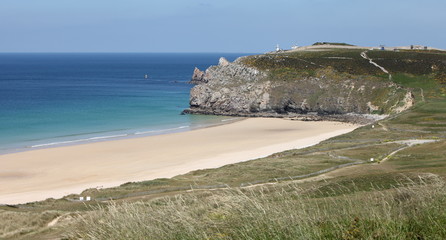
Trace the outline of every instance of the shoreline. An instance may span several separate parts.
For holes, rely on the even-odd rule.
[[[48,139],[48,141],[29,145],[21,147],[12,148],[8,149],[0,149],[0,156],[9,154],[25,152],[38,150],[43,149],[55,148],[69,146],[81,145],[102,142],[115,141],[127,139],[140,138],[145,137],[162,135],[182,132],[193,131],[198,129],[211,127],[223,125],[243,120],[246,117],[240,117],[232,116],[232,118],[224,119],[210,123],[206,123],[195,125],[191,125],[168,128],[155,129],[143,130],[139,131],[135,128],[133,132],[124,132],[112,131],[106,132],[110,135],[104,135],[82,134],[88,137],[82,138],[67,139],[63,140],[63,139],[69,136],[56,137]],[[49,141],[50,139],[62,139],[59,141]]]
[[[292,149],[308,147],[329,138],[352,131],[362,125],[346,123],[321,121],[313,122],[295,121],[277,118],[250,118],[239,121],[229,121],[219,125],[182,132],[159,135],[73,145],[69,146],[55,147],[23,152],[1,155],[2,168],[0,172],[0,204],[16,204],[44,200],[48,198],[60,198],[67,195],[79,193],[89,188],[118,186],[126,182],[142,181],[160,178],[168,178],[195,170],[209,168],[215,168],[230,164],[246,161],[268,156],[274,153]]]

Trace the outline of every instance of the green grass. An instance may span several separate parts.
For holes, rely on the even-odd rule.
[[[445,61],[446,59],[446,54],[443,52],[431,52],[403,51],[399,52],[385,51],[370,51],[366,54],[371,58],[377,63],[387,69],[393,73],[403,73],[417,75],[423,75],[442,72],[446,71]]]
[[[243,63],[261,70],[273,71],[283,69],[289,69],[294,71],[298,74],[304,75],[314,76],[315,71],[322,69],[331,68],[335,70],[339,73],[345,73],[353,75],[382,75],[382,72],[360,56],[360,53],[364,50],[359,50],[343,49],[342,51],[337,49],[331,49],[326,51],[316,52],[302,51],[304,52],[290,52],[251,56],[243,58]]]
[[[413,75],[398,73],[391,76],[393,76],[393,80],[394,82],[409,88],[419,89],[421,88],[427,91],[431,91],[436,89],[438,86],[436,81],[432,78],[428,76],[422,75]],[[426,94],[429,95],[429,92]]]
[[[446,141],[443,140],[438,142],[427,145],[421,145],[413,147],[403,151],[399,154],[393,158],[391,164],[395,166],[397,170],[405,170],[403,171],[421,169],[424,171],[433,172],[437,174],[446,174]]]

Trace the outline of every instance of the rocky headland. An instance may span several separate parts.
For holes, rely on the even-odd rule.
[[[392,79],[392,74],[432,74],[435,68],[436,60],[427,61],[423,53],[406,55],[400,52],[380,51],[369,51],[365,49],[350,49],[346,50],[332,49],[320,51],[284,52],[242,57],[232,62],[221,57],[218,65],[210,67],[204,71],[195,68],[191,82],[196,85],[190,91],[190,108],[183,113],[260,117],[283,117],[304,120],[331,120],[366,123],[383,117],[389,114],[398,113],[412,106],[415,102],[413,91],[417,89],[404,88]]]

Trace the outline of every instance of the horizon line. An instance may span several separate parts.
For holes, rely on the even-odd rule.
[[[232,52],[234,51],[228,52],[221,52],[217,51],[213,52],[214,51],[204,52],[154,52],[137,52],[131,51],[127,52],[121,51],[112,52],[114,51],[107,52],[103,51],[93,52],[86,51],[84,52],[78,51],[80,52],[69,51],[63,52],[65,51],[57,52],[52,52],[50,51],[46,52],[44,51],[40,52],[35,52],[29,51],[31,52],[20,51],[16,51],[18,52],[0,52],[0,54],[65,54],[69,53],[76,54],[83,54],[98,53],[102,53],[106,54],[111,53],[109,54],[124,53],[128,53],[137,54],[142,53],[140,54],[151,53],[158,53],[167,54],[174,53],[178,54],[179,53],[183,54],[196,53],[202,53],[204,54],[209,53],[213,53],[236,54],[240,53],[253,54],[257,54],[262,52]]]

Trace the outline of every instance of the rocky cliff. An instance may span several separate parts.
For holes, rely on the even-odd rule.
[[[251,108],[258,102],[259,110],[267,110],[269,101],[268,90],[267,83],[261,81],[267,76],[263,73],[253,68],[245,66],[236,62],[230,63],[225,59],[221,57],[219,65],[210,67],[205,72],[197,73],[196,76],[204,76],[199,80],[195,78],[191,81],[199,84],[191,89],[190,103],[191,109],[197,110],[201,112],[207,112],[213,114],[226,114],[245,113],[255,111]]]
[[[192,82],[197,84],[190,92],[190,108],[184,112],[191,113],[244,116],[272,116],[276,117],[291,116],[336,116],[350,114],[389,114],[402,111],[413,105],[415,100],[411,89],[405,88],[390,80],[386,73],[374,65],[370,64],[370,59],[361,58],[361,52],[347,52],[346,54],[337,51],[329,53],[305,55],[292,53],[271,54],[243,57],[231,63],[222,57],[217,66],[212,66],[203,72],[195,68]]]

